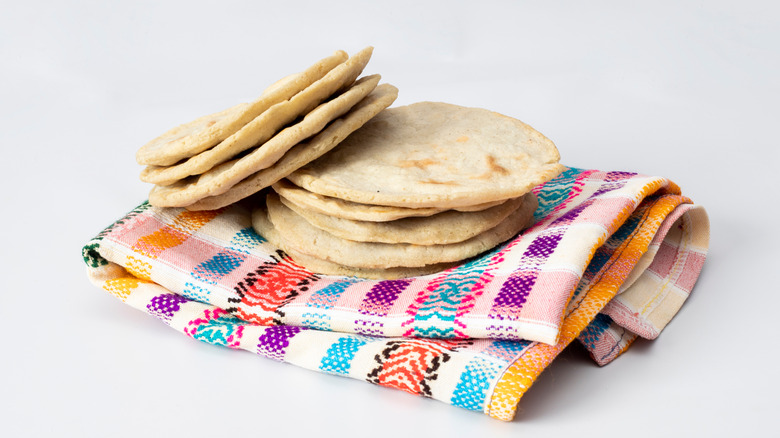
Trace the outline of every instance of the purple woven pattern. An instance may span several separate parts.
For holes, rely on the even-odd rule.
[[[384,323],[380,318],[386,315],[393,304],[402,292],[411,284],[411,280],[405,279],[393,280],[383,281],[375,284],[365,296],[359,309],[360,316],[355,320],[356,332],[360,334],[379,336],[384,336]]]
[[[551,233],[543,234],[535,238],[523,255],[524,264],[512,273],[501,286],[498,294],[495,299],[491,316],[501,320],[505,317],[517,316],[525,303],[537,279],[540,267],[553,252],[561,241],[563,230],[554,228]]]
[[[382,315],[386,314],[389,309],[398,297],[401,292],[411,284],[411,280],[405,279],[391,280],[379,282],[373,286],[364,299],[360,309],[361,314]]]
[[[291,339],[298,333],[304,329],[300,327],[288,326],[272,326],[267,328],[263,334],[259,337],[257,347],[257,353],[272,359],[283,362],[285,354],[285,350],[289,347]]]
[[[180,305],[189,301],[185,298],[177,294],[167,293],[154,297],[147,306],[149,313],[157,317],[164,322],[168,324],[175,313],[180,310]]]

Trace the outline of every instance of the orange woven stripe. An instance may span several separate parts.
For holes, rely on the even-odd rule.
[[[173,218],[172,224],[163,226],[151,234],[141,237],[133,247],[133,251],[153,259],[158,257],[160,253],[181,244],[188,239],[190,235],[219,215],[222,210],[198,211],[187,211],[185,210]]]
[[[224,209],[219,210],[189,211],[184,211],[174,218],[172,226],[184,232],[190,233],[194,232],[219,215]]]
[[[537,343],[533,346],[506,370],[496,385],[486,412],[493,418],[508,421],[514,417],[520,399],[541,373],[563,349],[581,333],[599,312],[616,294],[619,288],[640,258],[646,251],[661,223],[668,214],[681,203],[690,202],[687,198],[679,195],[679,187],[672,184],[662,192],[671,194],[659,198],[652,207],[646,210],[639,227],[615,251],[603,269],[596,277],[581,302],[563,321],[560,338],[556,345]],[[642,199],[661,188],[661,183],[645,186],[640,198]],[[600,242],[592,249],[593,253],[604,242]]]

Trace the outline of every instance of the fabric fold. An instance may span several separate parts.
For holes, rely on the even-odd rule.
[[[626,350],[637,335],[653,340],[677,312],[693,288],[707,253],[709,226],[705,210],[682,195],[673,181],[625,172],[606,172],[571,168],[534,191],[539,201],[535,225],[504,245],[441,273],[399,280],[385,281],[318,275],[301,268],[251,229],[251,205],[234,205],[221,210],[194,212],[142,204],[92,239],[82,250],[91,281],[126,303],[153,316],[190,337],[213,344],[242,349],[321,372],[351,377],[436,399],[505,420],[513,418],[519,400],[546,366],[577,337],[597,363],[604,365]]]

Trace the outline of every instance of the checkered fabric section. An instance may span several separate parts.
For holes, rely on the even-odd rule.
[[[248,350],[263,356],[323,372],[347,376],[425,396],[506,420],[513,418],[518,401],[543,369],[577,337],[600,365],[609,362],[625,350],[637,336],[653,339],[665,327],[690,293],[703,264],[708,244],[709,228],[705,209],[695,205],[669,179],[619,172],[571,169],[534,190],[539,200],[535,225],[504,245],[446,271],[408,279],[380,281],[314,274],[299,266],[251,229],[250,210],[241,204],[214,211],[189,212],[185,210],[156,208],[143,204],[92,239],[82,250],[91,281],[128,304],[156,317],[173,328],[204,342]]]

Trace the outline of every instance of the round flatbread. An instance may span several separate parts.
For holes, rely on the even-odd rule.
[[[275,193],[269,193],[266,198],[269,218],[286,246],[298,252],[337,264],[359,268],[384,269],[394,267],[417,267],[441,263],[454,262],[468,258],[487,250],[511,238],[532,222],[534,211],[537,205],[535,195],[532,202],[523,202],[521,206],[495,227],[476,236],[462,242],[438,245],[393,244],[368,242],[360,242],[339,238],[309,224],[306,220],[283,204]]]
[[[363,204],[347,201],[310,192],[292,184],[289,180],[284,179],[272,184],[273,189],[281,196],[302,208],[326,215],[349,220],[377,222],[385,222],[410,217],[420,217],[429,216],[446,211],[446,209],[436,208],[410,208]],[[501,204],[505,200],[501,200],[470,206],[459,207],[454,210],[465,212],[480,211]]]
[[[297,169],[331,150],[353,132],[390,105],[397,98],[398,88],[388,84],[381,84],[370,94],[343,116],[330,123],[326,128],[313,138],[297,145],[283,155],[281,159],[268,168],[259,171],[238,183],[225,192],[219,195],[206,197],[186,206],[188,210],[210,210],[224,207],[251,195],[273,184]],[[149,198],[155,195],[154,188]],[[231,165],[225,162],[222,166]]]
[[[255,102],[239,104],[227,110],[200,118],[169,130],[140,148],[136,154],[137,163],[145,165],[169,166],[207,150],[230,136],[272,106],[288,99],[307,87],[347,60],[348,56],[345,51],[336,51],[334,54],[319,61],[302,72],[288,76],[266,89]]]
[[[449,210],[425,217],[409,217],[387,222],[356,221],[327,215],[303,208],[280,196],[281,202],[303,218],[313,226],[342,239],[365,242],[398,243],[409,243],[419,245],[435,245],[461,242],[495,227],[519,207],[523,201],[523,197],[505,201],[501,204],[481,211],[471,212],[464,212]]]
[[[209,170],[192,181],[184,180],[168,186],[155,186],[150,195],[150,202],[156,206],[185,206],[205,197],[222,194],[245,178],[262,169],[270,167],[282,157],[290,148],[322,131],[331,121],[343,115],[374,90],[380,78],[379,75],[371,75],[356,82],[349,90],[309,112],[301,121],[284,129],[269,140],[241,158],[224,163]]]
[[[556,147],[549,139],[521,121],[484,109],[462,107],[444,103],[424,102],[386,110],[342,143],[338,149],[291,174],[288,178],[295,184],[311,192],[359,203],[414,208],[452,208],[517,197],[530,191],[533,187],[554,177],[563,170]]]
[[[266,208],[256,208],[252,214],[252,223],[255,230],[272,244],[286,252],[296,263],[313,272],[326,275],[358,277],[370,279],[395,279],[428,275],[443,271],[458,264],[456,263],[445,263],[420,267],[401,267],[382,269],[358,268],[341,265],[304,254],[288,247],[284,243],[268,218]]]
[[[372,48],[370,47],[359,52],[292,97],[275,104],[244,125],[237,131],[212,148],[204,151],[180,163],[170,166],[149,166],[143,170],[140,177],[142,181],[160,185],[168,185],[192,175],[199,175],[255,146],[262,145],[282,128],[299,117],[307,115],[322,102],[331,97],[340,90],[351,85],[366,66],[371,56]],[[364,92],[362,96],[355,96],[350,106],[344,107],[345,99],[341,99],[342,113],[371,91],[379,81],[379,74],[363,78],[362,87],[356,87]],[[270,95],[278,95],[280,90],[289,89],[289,83],[297,83],[298,75],[272,87]],[[262,147],[267,162],[274,162],[274,156],[268,147]],[[327,107],[336,115],[340,109],[330,101]],[[373,81],[373,86],[366,85]]]

